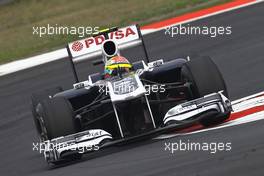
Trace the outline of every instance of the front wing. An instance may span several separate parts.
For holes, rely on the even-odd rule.
[[[224,114],[232,111],[232,107],[230,102],[221,92],[217,92],[219,93],[214,93],[201,98],[190,101],[176,106],[169,110],[163,119],[164,125],[163,125],[152,130],[135,136],[118,139],[113,139],[111,134],[101,129],[93,129],[69,135],[46,141],[44,143],[45,148],[44,153],[45,160],[49,163],[53,163],[64,159],[68,156],[74,154],[80,154],[98,151],[100,151],[105,148],[119,144],[125,144],[129,142],[133,142],[137,140],[142,140],[173,131],[179,130],[184,128],[189,127],[210,115],[214,112],[214,116],[216,113],[220,114]]]

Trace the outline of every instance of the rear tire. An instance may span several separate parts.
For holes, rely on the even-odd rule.
[[[62,97],[53,97],[55,98],[43,100],[40,105],[40,115],[43,120],[43,126],[45,126],[46,136],[48,140],[55,138],[75,133],[78,131],[77,128],[76,123],[74,119],[74,113],[71,106],[70,102],[66,99]]]
[[[184,80],[192,83],[191,88],[192,94],[194,99],[202,97],[209,94],[218,92],[222,90],[224,91],[223,93],[228,99],[228,93],[225,82],[221,74],[216,65],[209,56],[205,56],[201,57],[195,58],[188,62],[186,62],[182,68],[182,75]],[[230,117],[230,112],[225,114],[221,114],[220,116],[216,116],[203,118],[200,122],[203,126],[207,127],[208,126],[216,125],[223,122]]]

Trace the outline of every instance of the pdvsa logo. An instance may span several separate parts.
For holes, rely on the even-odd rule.
[[[84,49],[95,48],[102,44],[105,40],[105,37],[102,35],[98,35],[100,36],[92,37],[88,38],[83,40],[74,42],[71,47],[74,52],[78,52]],[[127,27],[127,28],[117,30],[117,31],[112,32],[108,34],[108,38],[114,40],[121,40],[126,38],[135,36],[137,33],[131,27]]]
[[[83,48],[83,44],[81,42],[77,41],[78,42],[74,42],[72,46],[72,50],[76,52],[82,50]]]
[[[113,32],[109,33],[109,39],[118,40],[128,37],[132,35],[133,35],[137,34],[130,28],[126,28],[125,30],[120,30]],[[101,35],[102,36],[97,36],[93,38],[89,38],[85,40],[85,44],[86,48],[88,48],[92,46],[93,45],[98,45],[102,44],[105,40],[105,37]]]

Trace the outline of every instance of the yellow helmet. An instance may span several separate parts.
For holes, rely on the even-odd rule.
[[[113,71],[117,69],[122,69],[128,72],[132,69],[132,66],[126,58],[121,56],[115,56],[113,57],[107,61],[106,65],[105,66],[105,76],[108,77],[115,76],[115,73]]]

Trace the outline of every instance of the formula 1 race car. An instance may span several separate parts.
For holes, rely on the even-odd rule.
[[[84,153],[102,150],[107,147],[137,139],[148,138],[187,127],[195,123],[199,123],[206,127],[219,124],[229,118],[232,109],[225,83],[220,72],[210,57],[178,58],[164,63],[163,59],[150,62],[141,32],[137,24],[123,28],[112,28],[101,31],[91,37],[68,44],[67,49],[73,72],[76,81],[72,89],[64,91],[59,87],[52,88],[32,94],[32,110],[36,127],[41,141],[45,146],[44,156],[48,163],[52,163],[81,156]],[[106,72],[89,75],[88,80],[79,81],[74,63],[90,58],[99,54],[103,58],[93,64],[103,64],[107,67],[112,68],[112,74],[108,77]],[[116,59],[116,63],[111,65],[113,58],[120,58],[120,49],[141,45],[147,59],[130,64]]]

